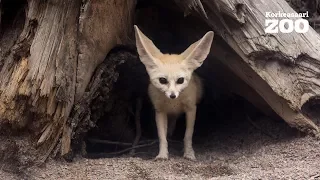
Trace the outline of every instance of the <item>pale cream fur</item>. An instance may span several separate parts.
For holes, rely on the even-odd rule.
[[[197,108],[197,104],[200,100],[202,96],[202,83],[200,78],[193,72],[196,68],[200,67],[207,56],[209,54],[213,37],[213,32],[211,31],[205,34],[203,38],[193,44],[185,51],[181,54],[162,54],[159,49],[157,49],[153,42],[142,33],[137,26],[134,26],[136,34],[136,42],[137,48],[141,61],[145,66],[150,78],[150,83],[148,91],[156,113],[156,119],[159,141],[159,153],[155,159],[168,159],[168,145],[167,141],[168,127],[168,116],[172,115],[176,117],[182,113],[186,113],[186,128],[184,140],[184,157],[188,159],[194,160],[196,159],[192,145],[192,138],[193,134]],[[161,83],[159,78],[164,78],[168,81],[165,83]],[[177,83],[179,78],[183,78],[184,79],[183,83]]]
[[[180,94],[178,98],[174,99],[170,99],[166,97],[167,96],[152,84],[150,82],[148,91],[149,93],[149,97],[150,97],[156,111],[161,111],[166,112],[169,114],[180,114],[189,110],[193,108],[193,106],[197,104],[200,100],[202,96],[202,83],[200,77],[196,74],[194,72],[189,82],[189,84]]]

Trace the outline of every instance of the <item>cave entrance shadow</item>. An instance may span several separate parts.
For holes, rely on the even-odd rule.
[[[213,77],[216,73],[210,70],[212,62],[219,61],[211,58],[206,60],[202,66],[195,71],[204,79],[205,90],[203,99],[198,108],[193,141],[196,154],[200,155],[200,159],[204,160],[219,154],[234,154],[238,152],[250,154],[261,148],[263,146],[274,143],[279,143],[293,139],[298,135],[297,130],[291,128],[279,117],[269,117],[260,112],[256,107],[243,98],[230,92],[216,84],[215,79],[221,77]],[[108,100],[103,108],[108,109],[110,105],[119,107],[108,113],[98,120],[96,128],[89,131],[86,137],[87,144],[86,149],[88,153],[111,153],[105,157],[116,157],[113,153],[121,151],[129,147],[133,141],[135,134],[134,113],[136,109],[136,99],[143,96],[143,103],[141,111],[141,118],[142,136],[141,140],[142,144],[152,143],[152,145],[137,149],[134,156],[148,159],[152,158],[158,153],[157,132],[154,116],[154,112],[146,91],[148,82],[148,76],[143,65],[135,54],[135,58],[127,59],[124,65],[119,66],[119,77],[111,94],[117,97],[116,100]],[[163,53],[181,53],[193,42],[199,39],[204,33],[210,29],[205,24],[195,17],[184,17],[183,13],[179,13],[175,10],[165,8],[156,3],[142,0],[140,4],[138,2],[136,14],[136,23],[143,32],[148,36]],[[181,156],[183,151],[183,139],[185,128],[184,115],[179,118],[174,135],[169,138],[169,147],[170,155],[175,156]],[[93,143],[88,140],[93,138],[98,139],[107,139],[114,142],[127,142],[114,144],[106,143]],[[191,27],[189,22],[193,22],[196,26]],[[126,153],[122,153],[118,155],[129,155]],[[194,34],[195,29],[200,32]],[[215,39],[220,37],[215,34]],[[137,89],[131,87],[141,87]]]

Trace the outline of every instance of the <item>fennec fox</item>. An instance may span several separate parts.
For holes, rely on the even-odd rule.
[[[184,112],[186,113],[186,129],[184,139],[184,157],[191,160],[196,160],[192,144],[192,140],[196,115],[197,104],[201,98],[202,94],[202,85],[200,79],[193,71],[202,65],[210,51],[211,46],[214,34],[212,31],[207,32],[203,37],[203,38],[193,44],[182,53],[180,54],[164,54],[155,46],[151,40],[142,33],[136,25],[134,26],[135,32],[137,49],[140,59],[145,66],[150,78],[150,82],[148,90],[149,95],[154,107],[156,115],[155,116],[159,140],[159,153],[156,157],[156,159],[168,159],[168,145],[167,141],[168,117],[172,115],[176,117]]]

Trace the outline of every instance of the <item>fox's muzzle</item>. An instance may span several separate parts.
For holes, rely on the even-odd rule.
[[[170,97],[171,99],[175,99],[176,97],[176,95],[175,94],[171,94]]]
[[[176,99],[179,95],[178,91],[177,93],[175,92],[167,92],[165,93],[168,98],[172,99]]]

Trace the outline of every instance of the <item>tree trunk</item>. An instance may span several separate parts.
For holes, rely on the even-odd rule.
[[[236,52],[237,56],[233,53],[221,48],[211,54],[216,54],[225,66],[229,67],[234,73],[249,85],[268,103],[270,107],[290,125],[308,133],[318,136],[319,130],[318,126],[314,122],[320,117],[310,117],[315,112],[310,112],[314,105],[319,104],[320,86],[319,74],[320,70],[320,36],[311,27],[307,33],[301,34],[293,32],[289,34],[280,33],[271,35],[265,34],[264,29],[265,12],[272,10],[272,12],[282,12],[291,13],[296,12],[283,0],[272,0],[267,2],[260,0],[215,1],[211,0],[201,2],[194,0],[185,1],[175,0],[178,5],[188,12],[192,9],[196,9],[199,14],[225,41]]]
[[[130,40],[133,36],[133,16],[136,0],[98,0],[94,1],[58,0],[25,0],[24,3],[19,0],[12,4],[12,0],[2,1],[1,14],[0,65],[0,132],[6,123],[18,131],[27,129],[32,132],[30,138],[36,137],[36,143],[40,148],[41,161],[46,159],[56,146],[63,156],[70,152],[71,139],[78,145],[81,139],[79,134],[87,132],[91,127],[90,122],[94,122],[103,115],[90,109],[94,108],[108,108],[110,113],[113,109],[104,105],[114,103],[119,112],[112,114],[115,122],[119,123],[128,116],[122,111],[128,111],[127,103],[134,96],[140,97],[139,90],[134,88],[133,84],[122,85],[123,92],[110,94],[113,82],[117,80],[118,74],[116,67],[125,60],[132,59],[121,72],[127,75],[122,82],[135,82],[148,76],[141,71],[144,69],[134,51],[113,52],[105,59],[108,52],[118,44],[131,44]],[[218,69],[217,74],[229,73],[228,77],[222,80],[226,87],[246,98],[267,114],[271,114],[270,108],[285,120],[289,125],[317,136],[320,130],[314,121],[319,117],[312,108],[319,103],[320,85],[319,77],[320,67],[320,36],[311,28],[308,33],[275,34],[271,36],[264,33],[264,12],[270,9],[274,11],[294,12],[284,0],[278,1],[272,0],[265,4],[260,0],[206,0],[202,4],[200,0],[174,0],[187,13],[197,14],[217,33],[223,38],[223,42],[215,41],[209,58],[216,59],[220,62],[209,62]],[[154,27],[154,31],[161,31],[157,26],[153,18],[149,17],[150,21],[145,26]],[[192,40],[188,30],[183,29],[186,39]],[[143,84],[137,86],[146,90],[147,84]],[[199,31],[191,24],[189,30]],[[206,73],[210,73],[209,65]],[[124,103],[118,100],[123,98]],[[164,46],[169,44],[167,40]],[[123,94],[129,95],[124,98]],[[248,84],[242,83],[240,79]],[[108,99],[110,95],[114,96]]]
[[[38,135],[37,145],[43,147],[44,152],[49,152],[43,156],[44,160],[56,145],[58,141],[62,136],[62,155],[70,150],[71,128],[66,123],[73,106],[82,96],[96,67],[103,61],[108,51],[117,44],[127,43],[128,38],[132,30],[133,10],[135,6],[135,1],[119,0],[99,1],[50,0],[46,1],[36,0],[29,0],[21,9],[23,13],[14,14],[12,18],[24,22],[24,27],[19,27],[18,23],[5,26],[1,26],[3,34],[1,41],[0,78],[0,111],[1,123],[6,122],[19,129],[29,128]],[[7,5],[2,1],[2,6]]]

